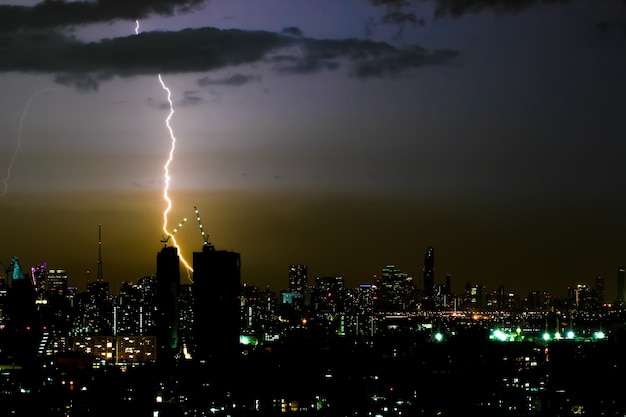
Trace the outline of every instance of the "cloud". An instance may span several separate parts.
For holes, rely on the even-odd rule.
[[[274,68],[277,72],[285,74],[305,74],[317,72],[325,69],[332,70],[337,70],[340,66],[340,62],[333,60],[323,59],[315,55],[300,57],[292,55],[278,55],[269,59],[269,62],[274,63]]]
[[[410,68],[417,68],[430,65],[441,65],[453,62],[458,56],[457,52],[450,50],[443,50],[428,52],[418,47],[405,49],[393,54],[385,54],[377,58],[357,62],[351,73],[355,77],[362,78],[394,76]]]
[[[531,7],[536,6],[550,4],[567,4],[572,2],[572,0],[369,0],[372,5],[386,8],[387,14],[379,21],[372,18],[366,23],[366,31],[371,32],[378,23],[391,24],[395,24],[399,26],[397,35],[400,35],[406,24],[420,25],[424,25],[425,21],[415,15],[413,11],[406,11],[410,8],[417,9],[420,3],[428,3],[434,5],[434,18],[447,16],[460,17],[468,13],[475,13],[490,9],[500,13],[516,13]],[[626,0],[594,0],[592,3],[600,4],[609,2],[616,3],[620,3],[626,6]]]
[[[199,97],[195,91],[185,91],[183,94],[183,98],[181,103],[181,106],[192,106],[200,104],[203,100],[201,97]]]
[[[154,14],[168,16],[181,12],[188,12],[202,6],[206,2],[202,0],[110,0],[78,1],[46,0],[32,7],[8,5],[0,5],[0,32],[10,32],[27,28],[46,29],[113,21],[118,19],[127,20],[141,19]]]
[[[144,32],[139,34],[87,43],[47,30],[8,34],[0,34],[0,72],[22,72],[55,74],[57,82],[66,85],[74,85],[81,90],[97,90],[99,82],[117,77],[210,71],[237,65],[261,62],[274,62],[277,71],[292,73],[307,73],[324,69],[336,69],[344,62],[348,63],[350,72],[360,77],[379,76],[425,65],[442,64],[454,58],[455,52],[430,52],[418,47],[398,48],[386,43],[354,39],[332,40],[320,40],[264,31],[249,31],[234,29],[201,28],[184,30],[176,32]],[[222,82],[245,82],[246,78],[236,77]],[[297,54],[285,54],[280,51],[297,50]]]
[[[250,82],[259,80],[258,76],[246,74],[239,74],[234,74],[224,78],[214,79],[207,77],[202,77],[196,81],[199,86],[210,86],[214,85],[233,86],[241,86]]]
[[[571,2],[571,0],[435,0],[435,17],[441,17],[446,16],[459,17],[468,13],[480,12],[486,9],[492,9],[497,12],[516,13],[533,6],[548,4],[566,4]],[[610,1],[616,3],[620,2],[626,6],[626,0],[605,0],[604,2]],[[598,3],[602,3],[602,0],[593,0]]]

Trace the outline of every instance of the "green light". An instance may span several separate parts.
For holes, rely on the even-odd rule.
[[[443,334],[439,332],[437,332],[434,336],[434,337],[437,342],[441,342],[443,339]]]
[[[246,335],[240,335],[239,341],[241,345],[255,345],[255,347],[258,343],[258,341],[255,337]]]
[[[503,342],[508,340],[509,339],[509,335],[499,329],[494,329],[492,332],[492,336],[499,341],[501,341]]]
[[[547,332],[543,333],[543,337],[542,335],[544,341],[549,341],[551,337],[549,333]]]

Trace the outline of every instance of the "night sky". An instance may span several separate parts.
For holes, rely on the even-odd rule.
[[[101,224],[103,277],[117,293],[120,283],[156,273],[156,253],[164,246],[164,219],[169,232],[186,218],[173,237],[184,260],[201,250],[203,240],[193,207],[197,207],[209,241],[217,248],[241,253],[243,282],[277,290],[287,287],[290,263],[308,264],[310,284],[318,276],[343,275],[349,288],[372,280],[390,263],[411,275],[422,289],[422,269],[427,246],[435,247],[435,284],[452,275],[452,291],[461,293],[466,283],[482,284],[491,292],[500,285],[523,296],[530,290],[549,291],[561,299],[576,284],[595,285],[596,276],[604,277],[608,301],[615,297],[618,265],[626,263],[626,4],[623,0],[556,1],[468,0],[246,0],[111,0],[63,2],[0,0],[0,260],[7,266],[16,255],[25,269],[45,262],[49,268],[65,268],[73,286],[97,280],[98,232]],[[172,107],[158,75],[171,93]],[[183,266],[182,283],[189,282]]]

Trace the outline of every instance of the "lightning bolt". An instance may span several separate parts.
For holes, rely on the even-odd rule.
[[[35,98],[49,91],[59,89],[54,87],[50,87],[42,89],[36,92],[30,97],[25,106],[21,116],[19,125],[18,130],[18,138],[17,145],[13,154],[11,158],[7,169],[7,173],[3,181],[3,190],[1,194],[0,192],[0,197],[5,196],[8,190],[8,182],[11,176],[11,171],[18,154],[21,147],[22,137],[22,132],[25,119],[28,113],[30,107]]]
[[[168,194],[171,178],[169,171],[169,167],[174,158],[174,153],[177,140],[170,122],[172,117],[174,114],[174,108],[171,96],[171,91],[163,80],[161,74],[158,74],[158,79],[162,87],[166,92],[170,111],[165,121],[165,124],[169,132],[171,143],[169,154],[163,168],[165,181],[163,191],[163,197],[166,203],[166,208],[163,213],[163,231],[172,241],[173,246],[179,249],[179,256],[181,261],[186,268],[189,281],[191,281],[191,274],[193,270],[181,253],[181,250],[174,236],[176,230],[175,228],[173,233],[168,231],[168,215],[172,207],[172,202]],[[136,20],[135,33],[137,36],[140,27],[139,20]]]
[[[166,126],[169,132],[171,141],[171,145],[167,160],[164,166],[164,176],[165,182],[163,192],[163,196],[167,206],[163,213],[163,230],[166,235],[171,237],[173,245],[180,249],[174,235],[168,231],[167,227],[168,221],[168,214],[172,207],[172,202],[168,194],[171,177],[169,173],[169,167],[174,157],[174,153],[177,140],[170,122],[174,112],[173,103],[171,99],[171,91],[164,82],[160,74],[158,74],[158,79],[162,87],[167,93],[167,100],[169,104],[170,111],[165,121]],[[190,275],[193,269],[179,252],[180,259],[187,270],[189,280],[191,280]]]

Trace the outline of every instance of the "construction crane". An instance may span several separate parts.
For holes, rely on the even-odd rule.
[[[173,229],[173,230],[167,237],[163,236],[161,241],[164,245],[164,247],[166,247],[169,240],[180,228],[185,223],[187,219],[185,217],[178,225],[177,227]]]
[[[208,235],[205,235],[199,214],[199,212],[196,206],[194,206],[194,208],[197,220],[200,228],[204,246],[209,246],[208,237]]]

